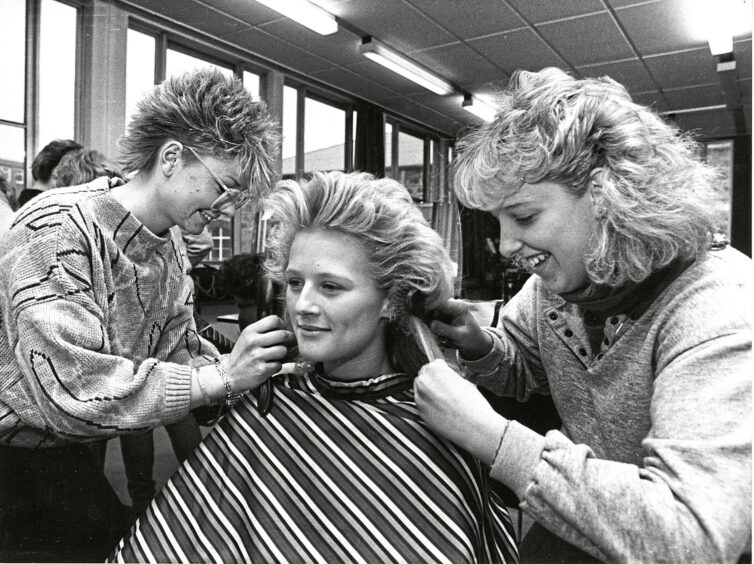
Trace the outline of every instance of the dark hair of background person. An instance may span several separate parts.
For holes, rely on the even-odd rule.
[[[53,171],[65,154],[71,151],[84,148],[81,144],[71,139],[57,139],[48,144],[37,154],[32,163],[31,168],[32,175],[35,181],[48,182],[50,179]]]
[[[262,264],[265,256],[260,253],[239,253],[223,261],[218,272],[218,284],[223,292],[235,298],[239,303],[252,301],[256,299],[257,288],[259,279],[263,272]]]

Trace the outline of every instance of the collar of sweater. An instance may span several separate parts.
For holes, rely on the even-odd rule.
[[[688,259],[676,259],[666,266],[654,272],[642,281],[617,288],[612,288],[607,286],[591,285],[585,290],[560,295],[565,301],[578,305],[583,312],[588,324],[601,325],[607,317],[624,314],[635,320],[639,318],[662,292],[666,288],[695,261]]]
[[[166,237],[159,237],[146,228],[143,223],[132,214],[110,195],[108,190],[94,197],[90,201],[90,205],[103,230],[111,234],[113,240],[122,252],[130,259],[136,261],[142,261],[153,257],[156,250],[167,244],[170,239],[170,231]]]
[[[348,400],[367,400],[382,399],[413,387],[413,378],[402,372],[378,375],[356,380],[342,380],[325,375],[322,364],[317,363],[307,373],[320,393],[324,396],[335,399]]]

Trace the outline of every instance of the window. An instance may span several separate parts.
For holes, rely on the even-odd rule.
[[[244,85],[249,92],[252,96],[254,100],[260,99],[260,78],[257,74],[247,71],[243,71],[242,79]]]
[[[76,52],[77,10],[73,7],[54,0],[42,0],[40,22],[39,100],[39,133],[36,151],[55,139],[73,139],[75,135],[75,125],[74,121],[76,85]]]
[[[399,181],[408,189],[415,201],[424,203],[428,198],[428,176],[425,172],[425,162],[427,170],[431,165],[431,155],[429,150],[425,152],[425,147],[430,141],[429,135],[423,135],[413,132],[409,132],[398,122],[394,120],[387,120],[385,128],[385,149],[386,159],[385,176]]]
[[[353,112],[350,108],[338,107],[335,102],[324,101],[321,97],[307,94],[306,88],[295,88],[285,85],[283,94],[282,145],[282,172],[284,178],[296,178],[307,175],[315,171],[352,170],[354,123],[352,118]]]
[[[206,67],[211,67],[220,70],[224,75],[229,77],[234,75],[232,69],[208,61],[168,47],[166,54],[166,77],[179,74]]]
[[[26,27],[25,4],[23,0],[5,0],[3,4],[3,16],[0,20],[0,51],[3,55],[0,59],[0,74],[3,78],[3,85],[0,89],[0,174],[10,183],[12,193],[8,195],[13,199],[24,188],[25,153],[25,121],[24,116],[25,94],[25,31]]]
[[[206,260],[213,262],[219,262],[228,258],[233,255],[232,242],[232,229],[229,221],[218,220],[209,225],[209,230],[212,236],[213,242],[213,248]]]
[[[296,142],[298,118],[298,91],[294,88],[285,86],[283,93],[282,142],[282,170],[283,178],[295,178],[296,174]]]
[[[304,170],[308,173],[318,170],[326,171],[335,170],[343,171],[345,164],[346,122],[346,111],[307,97],[305,101],[304,154]]]
[[[129,28],[127,35],[126,85],[126,127],[136,110],[137,103],[143,96],[155,84],[155,55],[156,49],[154,37]]]
[[[27,26],[26,16],[27,2],[23,0],[3,0],[0,21],[0,76],[2,80],[0,91],[0,172],[12,185],[12,201],[27,183],[26,172],[34,155],[40,148],[56,138],[74,138],[75,132],[77,8],[54,0],[39,0],[39,26]],[[38,49],[38,66],[26,68],[26,49],[27,41]],[[27,80],[36,90],[37,98],[31,100],[37,106],[27,108],[26,89]]]
[[[397,180],[403,184],[409,191],[416,201],[425,201],[424,192],[424,140],[418,137],[399,131],[398,142],[398,175]]]
[[[0,51],[3,55],[0,59],[0,73],[3,85],[0,89],[0,119],[15,122],[20,124],[24,121],[25,87],[25,35],[26,21],[24,0],[4,0],[2,6],[2,18],[0,18]]]

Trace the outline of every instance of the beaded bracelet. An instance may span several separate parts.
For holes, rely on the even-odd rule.
[[[226,393],[225,399],[225,403],[228,408],[232,408],[243,395],[240,393],[234,393],[232,390],[230,381],[227,372],[222,364],[222,361],[218,361],[215,365],[221,376]]]

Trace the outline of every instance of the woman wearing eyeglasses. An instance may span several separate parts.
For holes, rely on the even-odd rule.
[[[197,334],[192,315],[192,296],[170,228],[176,225],[190,233],[200,233],[207,223],[222,215],[232,217],[236,209],[269,187],[277,132],[262,103],[253,101],[240,82],[207,69],[168,80],[143,98],[121,144],[121,166],[132,178],[127,185],[106,177],[78,186],[47,191],[24,209],[0,243],[0,508],[0,561],[103,559],[122,533],[122,508],[85,444],[176,422],[193,409],[254,388],[278,370],[291,335],[276,316],[264,319],[244,330],[231,354],[223,356]]]

